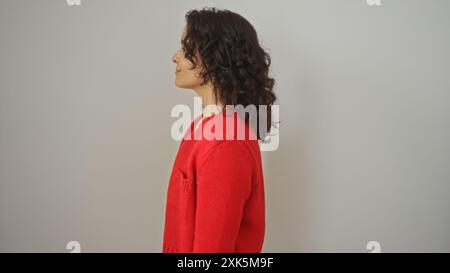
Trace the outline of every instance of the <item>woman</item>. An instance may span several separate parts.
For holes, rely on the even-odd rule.
[[[202,98],[203,114],[194,120],[181,143],[174,164],[168,187],[164,233],[163,252],[261,252],[265,233],[265,200],[262,164],[258,140],[264,140],[264,132],[258,129],[262,126],[270,132],[271,122],[270,107],[275,102],[276,97],[273,92],[274,80],[268,76],[271,57],[260,46],[255,29],[248,21],[238,14],[225,10],[207,8],[200,10],[191,10],[186,15],[186,22],[181,39],[181,47],[174,55],[172,59],[176,66],[175,86],[194,90]],[[256,124],[251,123],[249,117],[240,115],[228,106],[254,106],[259,110],[266,106],[266,111],[263,116],[259,111]],[[246,133],[244,137],[239,138],[239,128],[244,128]]]

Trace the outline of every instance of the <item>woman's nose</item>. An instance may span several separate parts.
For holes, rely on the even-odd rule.
[[[178,58],[178,50],[174,55],[173,53],[172,60],[175,64],[176,62],[177,64]]]

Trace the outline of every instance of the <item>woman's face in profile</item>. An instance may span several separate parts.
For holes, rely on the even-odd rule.
[[[197,67],[193,68],[193,63],[185,57],[185,53],[181,42],[181,47],[172,57],[172,61],[176,64],[175,73],[176,78],[175,79],[175,85],[180,88],[194,89],[202,84],[202,79],[199,74],[201,70],[200,62],[199,61]],[[182,32],[181,36],[181,40],[185,39],[186,33],[186,25],[185,25]]]

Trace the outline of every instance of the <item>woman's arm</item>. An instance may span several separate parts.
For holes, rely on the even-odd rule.
[[[208,157],[198,171],[196,192],[197,197],[194,241],[193,252],[235,252],[235,243],[239,231],[244,205],[251,192],[252,182],[252,171],[255,164],[244,141],[234,140],[221,142]]]

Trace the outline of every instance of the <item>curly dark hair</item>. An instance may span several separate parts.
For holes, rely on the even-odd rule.
[[[259,131],[260,105],[267,105],[267,132],[270,132],[272,122],[271,107],[277,98],[273,92],[275,80],[269,76],[269,67],[271,63],[270,55],[261,47],[255,28],[242,16],[228,10],[219,10],[215,8],[205,8],[200,10],[191,10],[186,13],[186,35],[182,41],[185,57],[192,62],[195,68],[199,62],[196,56],[200,57],[202,67],[200,75],[204,84],[210,81],[213,86],[215,98],[221,102],[224,106],[229,105],[255,106],[258,114],[256,130],[258,140],[264,140],[265,136],[261,136]],[[248,122],[247,114],[244,121]]]

